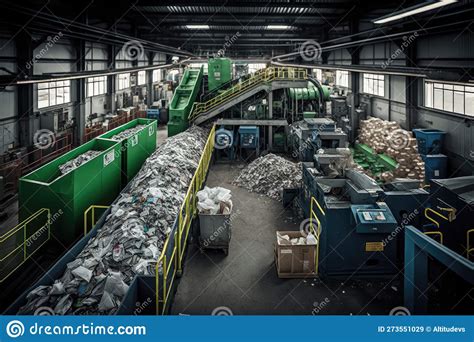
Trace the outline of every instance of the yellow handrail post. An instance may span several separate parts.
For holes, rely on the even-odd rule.
[[[474,229],[471,229],[466,232],[466,245],[467,243],[466,250],[467,254],[466,256],[469,261],[470,259],[470,255],[474,250],[474,248],[471,248],[470,245],[470,234],[473,233],[474,233]]]
[[[312,196],[310,202],[310,229],[314,234],[316,236],[317,242],[315,258],[315,271],[316,275],[318,275],[319,269],[319,258],[320,238],[322,226],[321,228],[321,222],[318,217],[316,213],[313,209],[313,202],[317,206],[320,212],[325,216],[325,212],[324,211],[315,197]],[[313,224],[313,216],[317,223],[317,230],[314,229]]]
[[[424,232],[424,234],[429,236],[432,235],[436,235],[440,237],[440,244],[444,245],[443,244],[443,233],[436,231],[433,231],[429,232]]]

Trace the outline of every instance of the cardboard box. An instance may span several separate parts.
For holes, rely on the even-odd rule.
[[[315,269],[316,244],[295,245],[290,243],[286,243],[283,241],[279,241],[278,237],[276,237],[277,241],[275,245],[275,260],[278,277],[283,278],[304,278],[314,276],[316,276]],[[276,235],[288,235],[290,239],[304,237],[300,231],[278,231]]]

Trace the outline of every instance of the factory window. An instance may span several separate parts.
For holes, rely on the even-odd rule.
[[[261,69],[266,68],[266,64],[262,63],[252,63],[248,64],[248,73],[251,74]]]
[[[153,83],[160,82],[162,78],[162,70],[160,69],[155,69],[157,70],[153,70],[153,72],[152,79]]]
[[[349,72],[347,71],[340,70],[336,70],[336,77],[335,82],[336,86],[344,87],[349,88]]]
[[[43,108],[63,104],[70,102],[70,80],[64,81],[58,81],[42,83],[38,83],[38,108]]]
[[[96,96],[98,95],[105,94],[106,92],[107,86],[106,88],[107,77],[105,76],[99,76],[97,77],[91,77],[86,79],[87,98],[88,97]]]
[[[320,69],[313,69],[312,71],[313,77],[317,79],[320,82],[322,82],[322,70]]]
[[[146,71],[139,71],[137,77],[137,85],[141,85],[146,84]]]
[[[125,89],[130,88],[130,73],[126,73],[122,74],[118,74],[117,79],[117,90],[121,90]]]
[[[385,77],[384,75],[376,74],[370,74],[364,73],[363,76],[363,92],[369,94],[381,96],[383,97],[384,95],[385,82]]]
[[[424,106],[430,108],[436,109],[444,111],[467,115],[474,116],[474,86],[459,84],[461,83],[444,83],[428,81],[425,81],[424,86]]]

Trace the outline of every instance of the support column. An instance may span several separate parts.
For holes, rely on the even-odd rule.
[[[405,129],[410,130],[412,129],[416,120],[416,116],[418,103],[418,78],[410,76],[406,78],[406,82],[405,86],[406,92],[405,96],[406,102],[406,106]],[[406,59],[406,67],[416,67],[416,41],[415,43],[410,44],[405,51]]]
[[[268,94],[268,103],[269,113],[268,117],[270,120],[273,119],[273,91],[270,91]],[[273,126],[269,125],[271,126],[268,126],[268,149],[271,150],[273,149]]]
[[[84,141],[84,137],[86,121],[86,99],[87,101],[86,92],[86,78],[82,78],[71,82],[72,85],[75,86],[75,105],[73,111],[73,115],[75,120],[74,137],[74,145],[81,145]],[[84,40],[79,40],[75,42],[75,47],[77,60],[76,61],[76,71],[80,72],[85,71],[85,44]]]
[[[147,82],[146,84],[147,90],[147,106],[151,106],[154,100],[153,83],[153,70],[147,70],[146,72],[147,76],[146,78]],[[148,57],[148,65],[151,66],[153,65],[154,56],[154,52],[150,52],[147,57]]]
[[[18,141],[20,146],[28,146],[32,145],[33,131],[33,122],[32,122],[34,107],[34,101],[33,90],[35,86],[31,84],[27,84],[25,85],[18,85],[17,96],[18,123],[19,127],[17,130],[18,134]],[[20,79],[27,79],[32,77],[33,75],[34,64],[32,63],[33,49],[31,37],[22,31],[18,35],[15,42],[17,59],[18,72]]]

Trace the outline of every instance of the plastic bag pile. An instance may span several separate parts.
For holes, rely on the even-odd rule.
[[[92,150],[90,150],[67,162],[59,166],[59,169],[62,175],[66,174],[70,172],[89,161],[97,156],[101,153],[100,151]]]
[[[313,245],[317,244],[317,239],[312,233],[308,233],[306,236],[302,236],[297,238],[292,238],[291,239],[289,235],[283,235],[279,232],[277,232],[277,235],[278,245]]]
[[[63,276],[55,281],[53,285],[38,287],[28,294],[26,305],[20,309],[19,314],[33,314],[39,308],[46,308],[58,315],[73,314],[112,314],[117,311],[135,275],[155,275],[156,262],[160,255],[165,241],[175,222],[177,215],[197,166],[209,132],[198,127],[192,127],[186,131],[168,139],[147,159],[137,175],[127,189],[123,191],[112,207],[111,211],[102,227],[98,229],[96,236],[90,239],[77,258],[68,264]]]
[[[131,128],[123,131],[111,137],[112,140],[121,141],[130,137],[137,133],[145,127],[147,126],[143,125],[138,125],[136,126]]]
[[[301,186],[302,178],[302,168],[300,163],[295,163],[273,154],[268,154],[256,159],[245,168],[241,172],[234,182],[235,185],[245,188],[252,192],[263,194],[269,197],[277,200],[281,200],[281,193],[284,188],[296,188]]]
[[[205,188],[197,193],[198,198],[198,202],[197,207],[200,214],[207,214],[214,215],[221,214],[226,215],[230,214],[232,210],[231,191],[222,187],[218,187],[210,188],[206,186]]]

